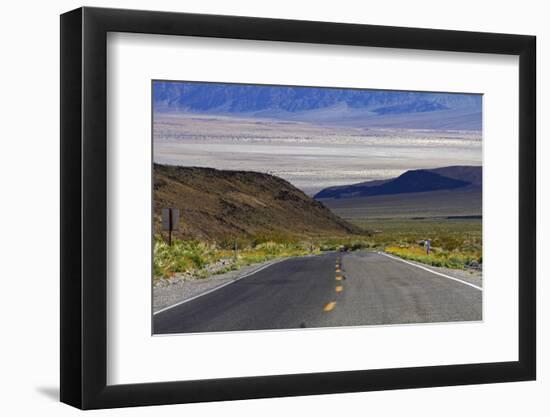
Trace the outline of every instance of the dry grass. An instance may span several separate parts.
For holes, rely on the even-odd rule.
[[[382,220],[366,222],[357,222],[363,227],[369,228],[373,233],[372,239],[374,246],[401,257],[431,265],[459,269],[463,269],[473,262],[482,263],[482,225],[481,220],[455,220],[445,219],[411,220]],[[431,239],[431,248],[429,256],[422,242],[427,239]]]

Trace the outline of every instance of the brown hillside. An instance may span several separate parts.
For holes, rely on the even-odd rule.
[[[230,238],[276,237],[295,237],[340,236],[361,231],[334,214],[321,203],[311,198],[285,180],[268,174],[244,171],[223,171],[210,168],[178,167],[154,164],[154,222],[155,232],[160,232],[160,217],[162,207],[174,207],[180,209],[180,230],[174,235],[183,239],[222,240]]]

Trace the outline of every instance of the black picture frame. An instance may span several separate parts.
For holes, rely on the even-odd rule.
[[[61,15],[61,196],[61,401],[82,409],[90,409],[336,393],[534,380],[536,376],[536,49],[536,38],[532,36],[288,20],[95,8],[84,7]],[[232,378],[107,386],[107,180],[106,41],[108,32],[121,32],[277,41],[514,55],[519,56],[519,315],[519,361],[388,369]]]

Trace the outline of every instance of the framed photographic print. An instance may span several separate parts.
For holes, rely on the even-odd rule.
[[[61,401],[85,409],[533,380],[536,374],[535,37],[528,36],[227,16],[89,8],[82,8],[61,15]]]

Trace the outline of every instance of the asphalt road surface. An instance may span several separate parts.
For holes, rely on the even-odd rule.
[[[333,253],[317,256],[289,259],[272,265],[252,275],[219,289],[154,315],[154,334],[249,330],[286,329],[321,327],[463,321],[478,321],[482,319],[482,290],[444,277],[395,259],[373,252],[353,252],[349,253]]]

